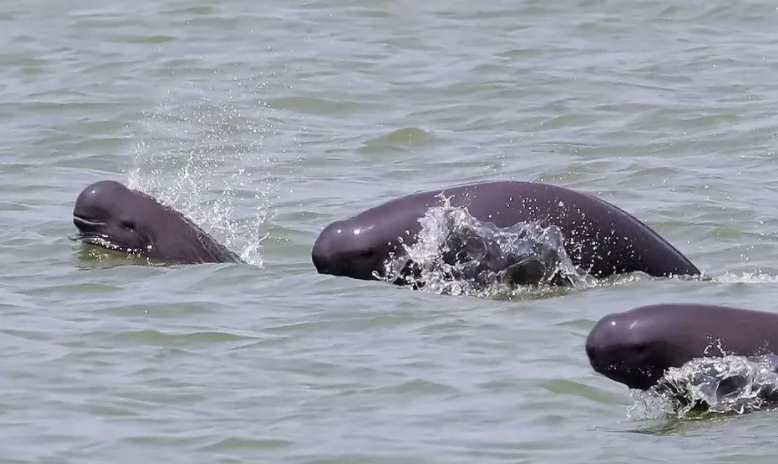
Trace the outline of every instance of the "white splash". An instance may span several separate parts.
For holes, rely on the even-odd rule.
[[[655,416],[667,415],[682,417],[702,404],[708,412],[742,414],[775,405],[778,400],[778,357],[771,355],[753,357],[733,356],[694,359],[679,368],[670,368],[659,383],[646,392],[632,392],[637,401],[633,407],[636,411],[640,405],[644,414]]]
[[[142,124],[136,138],[140,139],[128,176],[128,186],[148,193],[183,213],[215,238],[251,264],[262,266],[260,247],[267,234],[262,232],[263,226],[274,212],[269,207],[273,194],[278,197],[278,180],[264,174],[264,167],[269,161],[262,153],[264,136],[273,128],[256,123],[257,117],[244,117],[240,110],[230,102],[212,101],[206,95],[210,92],[188,89],[187,95],[178,99],[171,96]],[[192,93],[200,94],[200,99],[193,98]]]
[[[778,275],[769,274],[759,271],[753,272],[744,272],[740,274],[737,274],[726,272],[723,275],[712,277],[712,280],[722,283],[733,283],[756,284],[773,284],[778,283]]]
[[[567,254],[563,245],[564,238],[557,226],[544,227],[535,223],[519,223],[510,227],[500,228],[489,222],[482,222],[473,217],[464,207],[452,207],[448,198],[441,197],[443,205],[430,208],[420,220],[421,229],[414,244],[400,243],[404,254],[388,262],[386,279],[392,281],[397,278],[410,260],[420,273],[419,278],[411,279],[411,283],[423,282],[423,289],[443,294],[469,295],[485,297],[504,296],[516,296],[529,293],[536,294],[539,289],[528,286],[514,286],[500,278],[502,269],[513,260],[532,257],[547,266],[540,287],[547,291],[553,288],[549,284],[554,276],[567,280],[575,288],[596,286],[596,280],[591,276],[576,269]],[[457,253],[463,249],[467,250],[465,254]]]

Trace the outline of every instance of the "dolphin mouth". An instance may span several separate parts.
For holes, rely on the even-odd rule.
[[[103,228],[108,223],[100,221],[94,221],[74,214],[73,221],[79,232],[72,238],[85,244],[102,248],[107,250],[135,255],[141,255],[143,250],[125,245],[112,239],[109,235],[103,232]]]
[[[99,221],[94,221],[78,215],[73,215],[73,223],[80,231],[85,232],[93,233],[100,228],[105,226],[107,223]]]
[[[112,242],[107,234],[101,232],[102,228],[108,223],[104,222],[91,220],[79,215],[74,214],[73,218],[73,222],[78,230],[75,238],[85,243],[113,250],[121,250],[122,247]]]

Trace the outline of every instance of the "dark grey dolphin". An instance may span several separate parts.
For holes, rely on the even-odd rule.
[[[575,266],[597,278],[602,278],[617,274],[641,271],[651,276],[696,275],[701,274],[693,263],[649,227],[619,208],[594,196],[560,187],[541,183],[499,181],[468,185],[408,195],[369,209],[350,218],[331,223],[320,233],[312,249],[312,262],[319,273],[365,280],[375,279],[374,273],[385,277],[385,260],[401,253],[400,240],[407,244],[415,243],[421,226],[418,220],[432,207],[441,204],[440,193],[450,198],[450,206],[466,206],[470,214],[480,221],[491,222],[498,227],[509,227],[521,222],[538,222],[543,225],[557,225],[564,236],[564,248]]]
[[[681,366],[695,358],[735,355],[749,357],[778,354],[778,314],[713,305],[695,304],[659,304],[638,307],[628,311],[607,315],[597,322],[588,335],[585,348],[590,364],[595,371],[632,389],[648,390],[662,378],[668,368]]]
[[[215,240],[181,213],[168,206],[162,204],[148,194],[130,189],[117,181],[105,180],[90,185],[83,190],[77,198],[73,212],[73,222],[79,232],[78,236],[81,241],[114,250],[137,254],[158,260],[180,264],[241,262],[239,257]]]

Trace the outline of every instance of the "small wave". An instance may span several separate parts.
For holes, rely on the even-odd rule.
[[[743,272],[739,274],[727,272],[720,276],[710,277],[711,280],[720,283],[732,283],[755,284],[765,284],[763,283],[771,284],[778,283],[778,275],[771,274],[759,271],[755,271],[753,272]]]
[[[750,357],[732,355],[718,358],[695,358],[679,368],[670,368],[662,379],[647,392],[635,392],[637,401],[633,407],[633,411],[641,411],[648,416],[673,416],[681,418],[693,412],[703,411],[722,414],[729,413],[742,414],[778,405],[778,356],[770,354]]]
[[[431,133],[415,127],[410,127],[392,131],[393,132],[365,141],[360,150],[369,153],[378,152],[382,152],[386,150],[403,150],[412,147],[419,147],[444,142],[445,140]]]
[[[557,288],[559,283],[565,283],[577,288],[591,287],[597,284],[593,277],[577,269],[568,256],[563,245],[564,237],[557,226],[544,227],[537,223],[518,223],[509,227],[500,228],[490,222],[482,222],[475,218],[464,208],[451,206],[448,198],[442,197],[443,205],[431,208],[419,221],[422,227],[414,244],[401,243],[404,253],[386,263],[388,281],[403,281],[412,286],[444,294],[490,297],[525,294],[539,288],[547,290]]]

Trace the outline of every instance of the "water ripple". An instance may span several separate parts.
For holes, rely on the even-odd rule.
[[[775,454],[768,414],[733,420],[648,424],[627,419],[627,390],[590,371],[582,342],[594,322],[607,313],[661,301],[701,301],[770,310],[775,298],[778,214],[773,204],[776,160],[775,5],[764,3],[634,1],[629,10],[614,0],[490,2],[296,1],[260,8],[244,0],[216,4],[175,0],[152,3],[83,0],[67,3],[11,0],[0,12],[0,37],[7,45],[0,54],[0,117],[5,133],[0,145],[0,213],[2,385],[0,459],[3,463],[165,461],[175,464],[272,461],[286,463],[581,462],[765,460]],[[643,219],[706,271],[704,279],[668,280],[626,275],[581,292],[561,292],[513,301],[450,297],[316,274],[310,263],[310,246],[323,225],[400,195],[441,186],[497,179],[543,180],[593,193]],[[249,261],[246,265],[153,266],[83,248],[69,240],[73,202],[85,184],[109,177],[149,191],[179,209]]]

